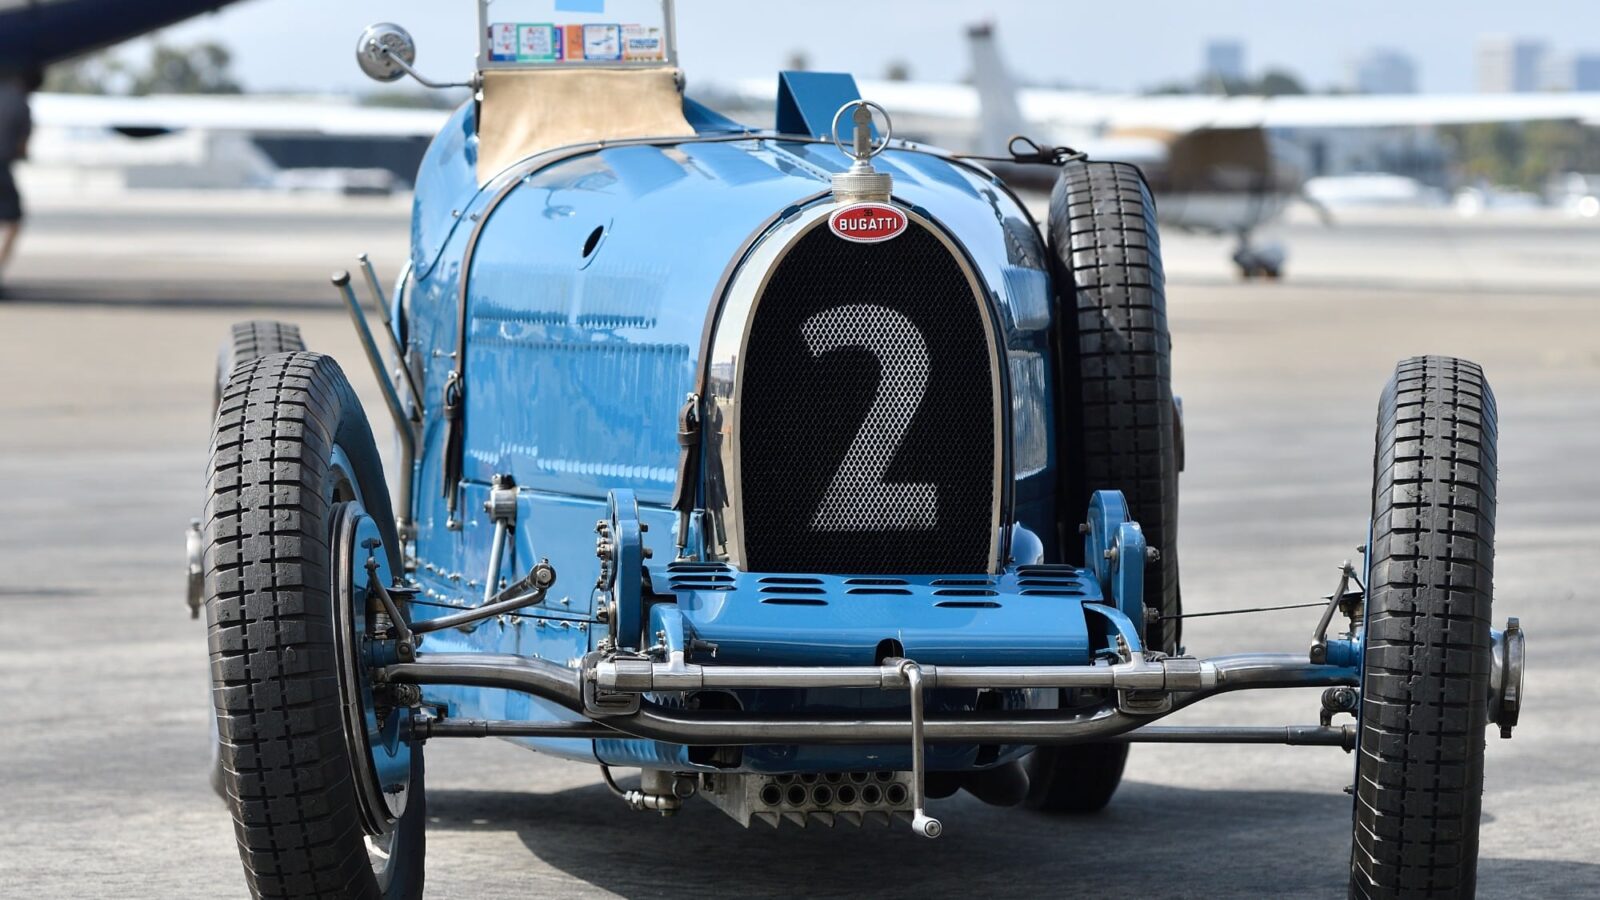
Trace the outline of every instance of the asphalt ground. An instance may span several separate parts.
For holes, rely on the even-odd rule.
[[[229,816],[206,784],[207,696],[204,627],[183,608],[183,526],[200,510],[215,352],[231,321],[262,316],[299,320],[312,347],[340,357],[374,410],[377,392],[325,275],[367,249],[391,277],[405,251],[407,206],[402,202],[240,196],[147,198],[41,201],[0,307],[0,686],[8,715],[0,733],[0,897],[245,897]],[[1396,359],[1423,352],[1458,354],[1483,363],[1499,398],[1501,425],[1496,617],[1520,615],[1529,635],[1528,703],[1514,740],[1489,739],[1480,875],[1481,897],[1600,897],[1600,741],[1593,666],[1600,475],[1600,228],[1549,218],[1468,221],[1436,213],[1356,215],[1329,229],[1294,223],[1279,231],[1293,252],[1285,282],[1242,285],[1231,279],[1223,239],[1166,236],[1177,385],[1186,409],[1188,464],[1182,480],[1182,557],[1186,608],[1198,612],[1311,600],[1332,589],[1338,565],[1364,537],[1377,397]],[[1137,746],[1112,807],[1096,818],[1060,819],[982,805],[964,795],[932,804],[947,833],[935,843],[892,830],[743,830],[701,800],[671,819],[629,812],[605,792],[594,768],[547,759],[495,740],[429,746],[429,897],[1035,897],[1040,896],[1343,897],[1350,831],[1351,757],[1334,748]],[[1316,610],[1190,619],[1185,642],[1197,654],[1305,648]],[[1172,723],[1312,724],[1317,716],[1316,691],[1227,694],[1183,712]]]

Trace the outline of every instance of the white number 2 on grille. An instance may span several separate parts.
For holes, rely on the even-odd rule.
[[[925,531],[937,527],[937,484],[925,483],[887,484],[883,480],[924,397],[931,360],[921,332],[911,321],[896,311],[877,305],[855,304],[830,308],[807,319],[801,330],[813,358],[846,347],[864,348],[878,359],[881,374],[875,398],[818,507],[810,526],[813,531]]]

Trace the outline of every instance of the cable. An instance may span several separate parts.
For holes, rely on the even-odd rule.
[[[1007,156],[994,156],[975,154],[951,154],[955,159],[978,160],[1019,164],[1037,164],[1061,166],[1068,162],[1087,159],[1087,154],[1066,146],[1046,147],[1023,135],[1012,135],[1007,144]],[[1020,143],[1023,149],[1017,149]]]
[[[615,795],[624,799],[628,799],[628,795],[617,783],[611,773],[609,766],[601,765],[600,770],[606,785]]]
[[[1162,620],[1217,616],[1307,608],[1324,608],[1329,603],[1325,600],[1316,602],[1286,605],[1191,613],[1177,615],[1161,616]]]

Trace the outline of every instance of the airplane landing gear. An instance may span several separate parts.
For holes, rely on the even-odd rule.
[[[1240,233],[1239,238],[1239,245],[1232,257],[1242,280],[1250,280],[1257,277],[1275,280],[1281,277],[1283,268],[1287,255],[1286,250],[1282,244],[1275,242],[1252,244],[1247,233]]]

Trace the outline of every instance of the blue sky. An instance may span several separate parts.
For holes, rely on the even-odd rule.
[[[958,80],[967,69],[963,25],[992,18],[1011,70],[1027,81],[1134,90],[1198,72],[1204,40],[1224,35],[1245,40],[1251,69],[1286,65],[1317,87],[1343,82],[1350,58],[1368,47],[1397,47],[1417,59],[1423,91],[1467,91],[1473,88],[1473,47],[1483,34],[1514,34],[1544,40],[1556,51],[1600,51],[1600,3],[1593,0],[1389,0],[1343,0],[1311,3],[1298,0],[1167,0],[1100,2],[1069,0],[797,0],[679,0],[680,51],[691,86],[773,73],[796,49],[807,53],[813,68],[850,70],[863,77],[879,77],[891,60],[904,60],[919,80]],[[418,39],[420,66],[435,77],[460,77],[472,67],[474,4],[468,0],[244,0],[223,11],[167,30],[166,39],[183,42],[216,38],[234,49],[238,71],[249,89],[367,90],[351,58],[356,36],[369,21],[392,20],[408,27]]]

